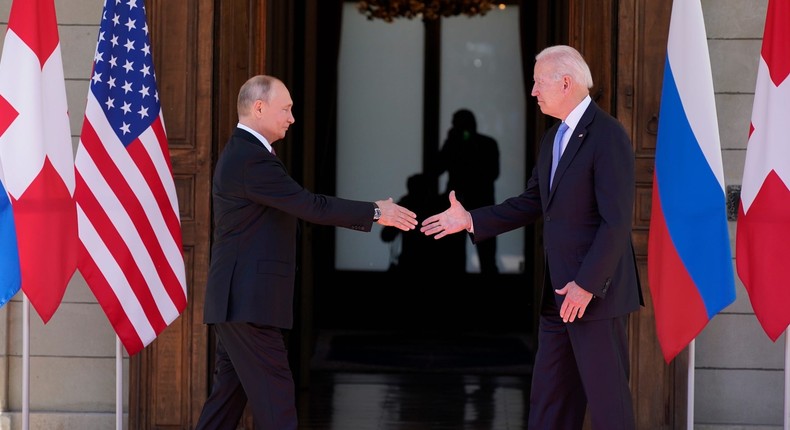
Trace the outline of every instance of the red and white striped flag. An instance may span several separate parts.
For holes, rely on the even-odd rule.
[[[178,205],[169,156],[167,140],[156,84],[143,0],[131,0],[126,2],[106,2],[101,20],[83,126],[76,158],[76,198],[81,246],[78,267],[106,314],[128,353],[132,356],[153,341],[187,306],[187,296]]]
[[[736,237],[736,255],[737,271],[747,291],[756,316],[768,336],[775,342],[790,324],[790,292],[788,263],[790,259],[790,194],[790,138],[786,132],[787,123],[790,118],[790,32],[790,0],[769,0],[754,100],[742,185]]]
[[[56,14],[53,0],[17,0],[12,3],[0,66],[0,169],[4,176],[3,182],[10,197],[17,237],[22,289],[43,321],[47,323],[60,305],[69,281],[76,269],[77,251],[77,220],[73,196],[75,189],[74,160]]]

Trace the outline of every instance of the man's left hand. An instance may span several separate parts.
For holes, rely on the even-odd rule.
[[[572,322],[577,318],[581,319],[585,311],[593,296],[593,294],[580,287],[575,281],[571,281],[563,288],[555,291],[557,294],[566,296],[560,310],[560,315],[565,323]]]

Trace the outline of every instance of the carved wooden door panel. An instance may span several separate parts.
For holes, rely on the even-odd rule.
[[[158,88],[168,140],[180,212],[186,275],[188,305],[185,311],[145,349],[130,359],[129,378],[129,428],[138,429],[190,428],[200,411],[207,387],[207,329],[202,323],[202,307],[209,255],[210,213],[210,178],[212,162],[212,46],[214,1],[210,0],[190,0],[180,1],[148,0],[146,4]]]
[[[638,429],[686,429],[686,369],[689,357],[684,351],[669,366],[665,363],[657,340],[654,315],[647,276],[647,253],[656,134],[671,3],[645,0],[604,0],[600,2],[586,2],[575,0],[569,4],[569,44],[578,48],[589,62],[595,79],[595,85],[591,92],[597,103],[617,117],[624,125],[632,140],[636,156],[636,191],[633,224],[634,228],[633,237],[646,305],[629,319],[631,371],[631,384]]]
[[[638,429],[686,429],[687,401],[687,379],[688,353],[683,351],[668,366],[665,362],[656,335],[655,318],[647,276],[647,249],[658,116],[671,8],[671,2],[655,2],[647,0],[620,0],[619,5],[618,27],[617,84],[617,115],[631,135],[636,153],[637,187],[634,214],[634,238],[646,305],[630,322],[632,369],[632,389],[634,394]]]
[[[647,0],[620,0],[617,21],[616,114],[632,138],[636,155],[636,176],[637,184],[634,213],[634,240],[646,306],[631,318],[629,326],[631,339],[631,384],[635,402],[638,429],[686,429],[686,399],[688,354],[684,350],[669,366],[665,363],[656,335],[655,318],[647,276],[647,254],[653,175],[659,108],[671,8],[671,2],[655,2]]]

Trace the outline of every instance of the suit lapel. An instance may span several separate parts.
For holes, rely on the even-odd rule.
[[[594,101],[588,106],[574,130],[567,132],[571,134],[570,138],[557,167],[551,189],[550,188],[549,199],[551,200],[554,192],[561,182],[564,172],[568,169],[581,146],[587,134],[587,127],[592,121],[598,109]]]

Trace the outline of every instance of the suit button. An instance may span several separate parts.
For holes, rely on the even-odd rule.
[[[551,217],[552,216],[548,215],[545,217],[545,221],[547,222],[551,221]]]

